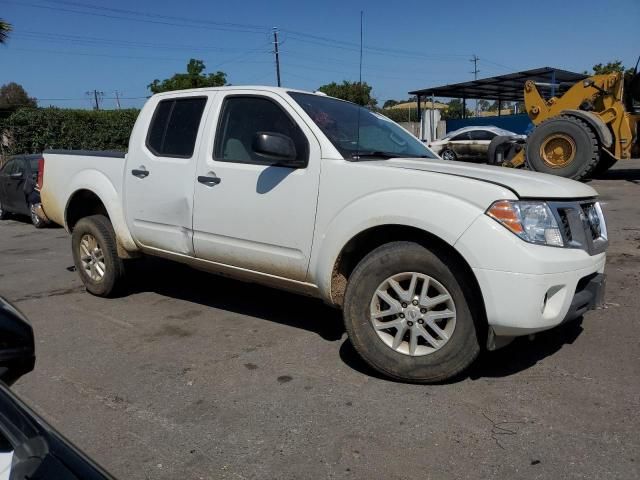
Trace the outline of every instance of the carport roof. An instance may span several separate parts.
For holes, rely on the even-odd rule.
[[[539,84],[538,88],[543,96],[550,96],[552,88],[552,82],[555,86],[555,95],[562,93],[570,88],[574,83],[587,77],[587,75],[550,67],[542,67],[488,78],[412,91],[408,94],[423,97],[428,96],[452,98],[478,99],[512,101],[524,101],[524,83],[530,79]]]

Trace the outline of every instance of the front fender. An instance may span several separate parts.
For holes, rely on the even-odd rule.
[[[413,227],[432,234],[452,246],[464,232],[483,211],[479,206],[459,198],[437,192],[403,188],[383,191],[364,196],[347,205],[334,216],[321,231],[317,232],[315,243],[318,247],[313,250],[309,273],[309,281],[318,285],[322,296],[325,300],[330,301],[332,276],[335,264],[344,246],[358,234],[371,228],[386,225],[399,225]]]
[[[64,225],[66,230],[70,231],[67,221],[67,211],[70,203],[76,193],[81,190],[87,190],[95,194],[102,202],[106,209],[119,242],[127,251],[136,251],[138,249],[128,228],[125,219],[120,195],[107,175],[95,169],[88,169],[80,172],[74,176],[69,184],[64,216]]]

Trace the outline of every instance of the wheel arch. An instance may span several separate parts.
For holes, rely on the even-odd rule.
[[[607,148],[610,148],[613,144],[613,136],[608,126],[602,120],[602,119],[592,112],[571,109],[561,111],[561,116],[570,116],[578,118],[586,122],[593,129],[602,145]]]
[[[464,257],[451,244],[434,234],[417,227],[394,224],[382,224],[364,230],[355,235],[344,245],[333,264],[330,293],[332,303],[338,306],[342,305],[349,277],[357,265],[368,253],[385,244],[397,241],[412,241],[428,249],[436,255],[445,257],[445,263],[453,269],[455,273],[462,274],[467,281],[462,282],[462,287],[475,317],[482,329],[481,335],[485,338],[488,324],[482,292],[478,281],[471,267]]]
[[[72,183],[64,211],[64,225],[67,231],[71,232],[76,223],[82,218],[94,214],[103,214],[109,219],[116,234],[119,254],[124,257],[128,256],[128,252],[136,252],[138,248],[133,239],[126,224],[122,208],[120,195],[109,179],[103,173],[93,170],[85,170],[70,183]]]

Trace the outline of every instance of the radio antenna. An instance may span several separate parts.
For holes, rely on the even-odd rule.
[[[361,11],[360,20],[360,46],[359,67],[359,80],[360,86],[362,83],[362,71],[363,49],[363,11]]]
[[[362,70],[363,48],[363,12],[361,9],[360,16],[360,45],[359,68],[359,75],[358,90],[360,97],[359,96],[361,102],[364,98],[363,94],[362,81]],[[359,157],[360,143],[360,120],[361,112],[360,108],[364,107],[363,105],[359,105],[357,119],[357,132],[356,155],[356,159],[360,158]]]

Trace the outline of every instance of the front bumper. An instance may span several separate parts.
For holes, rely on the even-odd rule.
[[[493,335],[510,337],[526,335],[550,329],[560,324],[577,318],[603,302],[605,282],[604,269],[606,258],[602,253],[591,267],[551,274],[524,274],[491,270],[473,269],[484,296],[488,323]]]

